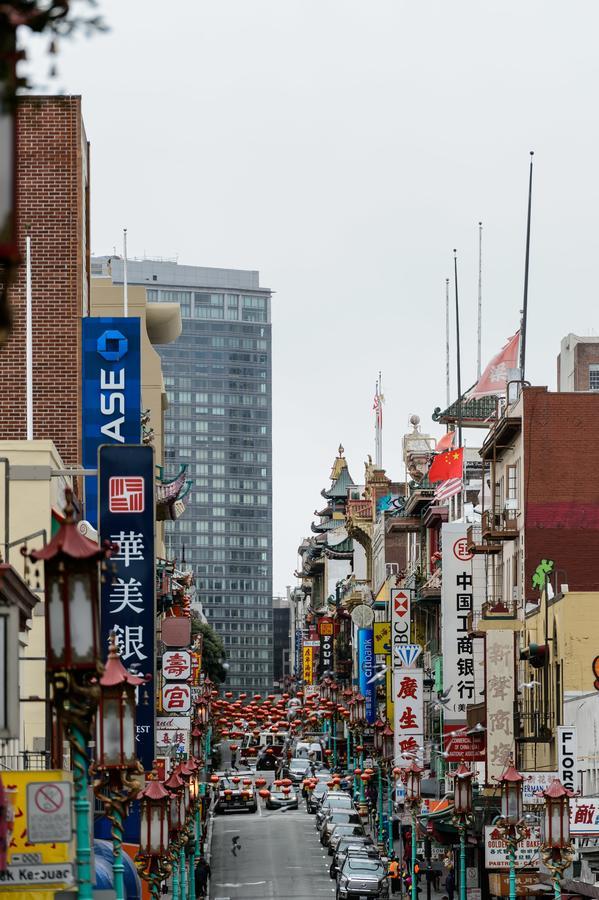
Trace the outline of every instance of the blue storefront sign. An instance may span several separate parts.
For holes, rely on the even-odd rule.
[[[141,385],[140,318],[110,318],[88,317],[82,319],[82,460],[84,468],[95,469],[97,464],[97,453],[100,445],[113,443],[117,445],[139,443],[141,435]],[[85,500],[84,517],[96,528],[98,520],[98,489],[96,476],[87,476],[85,480]]]
[[[361,694],[366,698],[366,719],[369,725],[376,721],[376,683],[371,680],[375,673],[374,634],[372,628],[358,629],[358,654],[359,688]]]

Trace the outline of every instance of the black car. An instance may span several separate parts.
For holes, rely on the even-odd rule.
[[[355,856],[361,856],[371,859],[380,859],[379,851],[373,843],[371,837],[365,837],[361,843],[359,838],[345,839],[340,840],[334,853],[329,872],[331,878],[335,879],[338,873],[341,869],[348,855]]]
[[[337,885],[336,900],[371,900],[389,897],[389,886],[386,867],[381,860],[370,859],[360,856],[347,856],[342,868],[337,877]]]

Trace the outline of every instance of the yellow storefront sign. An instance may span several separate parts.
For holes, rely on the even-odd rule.
[[[74,853],[74,841],[67,842],[31,842],[29,832],[29,824],[38,829],[45,827],[44,818],[61,823],[60,827],[64,830],[65,818],[70,821],[71,790],[72,780],[71,774],[61,770],[29,771],[2,772],[3,783],[14,808],[14,825],[7,856],[8,868],[0,884],[0,900],[15,900],[16,895],[22,900],[52,900],[56,892],[68,886],[68,881],[64,880],[49,887],[49,880],[54,872],[72,873]],[[33,803],[32,810],[28,809],[28,785],[29,789],[29,801]],[[8,879],[16,879],[12,884]],[[39,886],[30,882],[39,882]]]
[[[309,646],[303,646],[303,679],[305,684],[313,684],[313,648]]]
[[[391,648],[391,626],[389,622],[375,622],[373,627],[374,631],[374,650],[375,654],[390,654]]]

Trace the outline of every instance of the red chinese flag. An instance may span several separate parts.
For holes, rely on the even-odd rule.
[[[428,473],[428,478],[430,483],[442,481],[455,478],[462,478],[463,470],[463,448],[457,448],[457,449],[438,454],[434,459]]]

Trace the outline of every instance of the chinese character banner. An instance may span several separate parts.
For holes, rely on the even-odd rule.
[[[99,448],[99,484],[100,538],[118,546],[111,556],[109,569],[101,586],[101,633],[103,645],[107,648],[110,631],[115,633],[124,666],[135,672],[155,676],[154,649],[155,619],[154,480],[154,453],[152,447],[139,445],[106,445]],[[137,705],[137,755],[146,771],[151,771],[154,755],[154,704],[152,700],[154,689],[152,681],[146,688],[142,686],[138,690],[147,690],[150,702],[144,703],[139,697]],[[113,563],[116,570],[111,578],[110,569]]]
[[[423,669],[404,668],[393,672],[394,732],[394,764],[405,765],[415,755],[423,744],[424,730],[423,685]],[[401,759],[406,753],[408,758]]]

